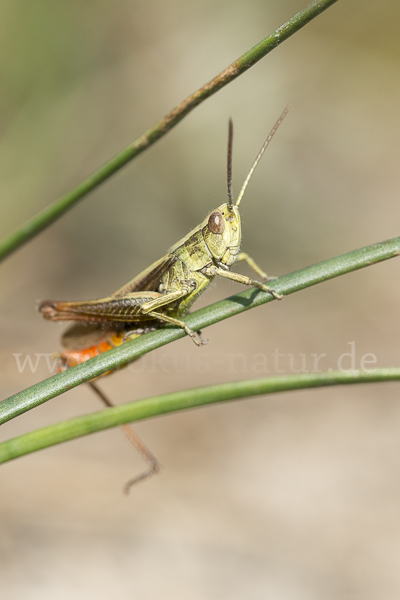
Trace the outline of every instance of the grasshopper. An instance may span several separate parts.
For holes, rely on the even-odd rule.
[[[90,358],[139,335],[168,323],[183,329],[196,345],[205,344],[200,335],[191,330],[182,319],[199,296],[209,285],[218,276],[268,292],[279,300],[283,297],[265,283],[270,279],[248,254],[241,252],[241,222],[239,208],[244,192],[255,169],[272,138],[288,111],[289,105],[281,115],[266,139],[247,176],[235,203],[233,202],[232,181],[232,161],[233,123],[229,121],[227,175],[228,201],[211,212],[204,220],[181,240],[171,247],[165,256],[155,262],[110,296],[95,300],[75,302],[43,301],[38,308],[44,318],[55,321],[76,321],[62,336],[63,353],[59,354],[60,370],[82,363]],[[159,471],[158,461],[136,436],[129,426],[121,427],[150,465],[148,470],[126,484],[125,491],[133,484]],[[232,264],[245,260],[262,281],[230,271]],[[113,406],[91,380],[90,384],[107,406]]]

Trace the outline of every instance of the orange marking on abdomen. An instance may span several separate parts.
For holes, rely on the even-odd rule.
[[[124,335],[123,333],[119,332],[111,336],[109,341],[105,341],[93,346],[79,350],[68,349],[59,354],[60,359],[60,363],[57,370],[60,372],[83,363],[88,360],[122,344]],[[102,375],[107,375],[113,371],[109,371]]]

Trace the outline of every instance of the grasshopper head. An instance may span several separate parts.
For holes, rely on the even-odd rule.
[[[240,250],[241,238],[241,222],[238,208],[233,204],[225,203],[212,212],[204,223],[202,230],[204,239],[213,258],[219,263],[228,267],[233,264],[236,260]]]

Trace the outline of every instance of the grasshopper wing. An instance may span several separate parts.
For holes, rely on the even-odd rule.
[[[61,341],[63,348],[78,351],[85,349],[92,346],[97,346],[107,341],[108,337],[115,333],[114,328],[110,325],[87,322],[76,322],[66,330],[62,336]]]
[[[161,278],[168,269],[176,262],[177,258],[173,255],[167,254],[144,270],[121,288],[111,295],[114,297],[120,297],[133,292],[146,291],[157,291]]]
[[[125,325],[146,321],[152,321],[155,319],[150,315],[146,315],[141,308],[142,305],[160,298],[161,294],[153,291],[148,291],[144,292],[135,292],[119,297],[114,296],[101,299],[87,301],[69,302],[46,300],[41,303],[38,308],[44,318],[55,321],[67,320],[100,323],[109,323]]]

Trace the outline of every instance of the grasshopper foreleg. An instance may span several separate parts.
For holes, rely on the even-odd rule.
[[[276,279],[276,277],[267,275],[259,266],[254,260],[254,259],[244,252],[240,252],[236,260],[236,262],[245,261],[250,267],[256,273],[260,276],[263,281],[270,281]]]
[[[256,280],[254,280],[246,276],[223,269],[214,265],[206,267],[200,271],[206,275],[213,276],[217,275],[248,286],[253,286],[259,289],[267,292],[271,294],[275,299],[280,300],[283,298],[283,295],[278,293],[272,288]]]

